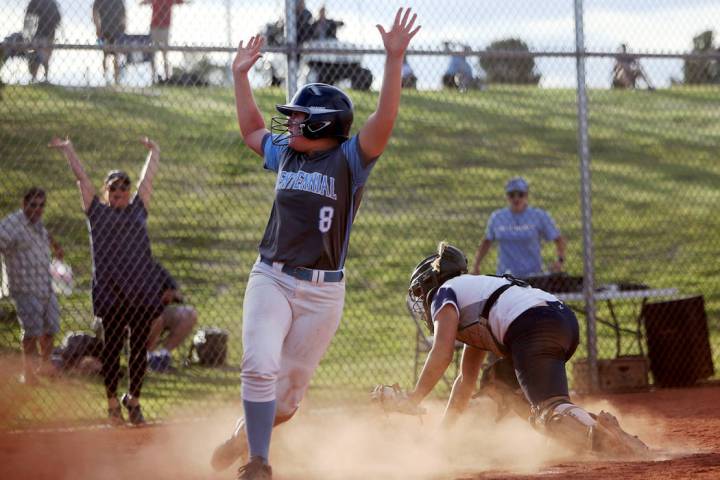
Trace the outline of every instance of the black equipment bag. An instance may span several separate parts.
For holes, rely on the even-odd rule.
[[[90,356],[100,358],[103,347],[102,341],[91,334],[84,332],[68,332],[63,341],[60,350],[60,354],[62,358],[64,366],[68,368],[75,366],[84,356]]]
[[[227,354],[228,332],[218,327],[203,327],[197,331],[193,338],[192,344],[188,356],[188,362],[193,362],[203,366],[215,367],[225,365]]]

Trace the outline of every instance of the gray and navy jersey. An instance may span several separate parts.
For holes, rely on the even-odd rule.
[[[263,138],[264,168],[277,172],[275,188],[275,199],[267,226],[259,248],[260,254],[265,258],[291,266],[327,270],[341,270],[344,265],[349,243],[350,231],[360,203],[364,186],[376,159],[365,160],[356,135],[334,148],[311,155],[297,152],[287,146],[274,145],[269,134]]]

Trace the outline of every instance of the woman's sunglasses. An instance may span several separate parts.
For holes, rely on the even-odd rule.
[[[110,185],[108,189],[110,192],[114,192],[119,190],[124,192],[129,190],[130,186],[130,182],[123,182],[121,183],[117,183]]]

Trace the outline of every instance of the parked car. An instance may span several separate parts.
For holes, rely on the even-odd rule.
[[[319,48],[343,50],[343,53],[309,53],[300,55],[298,69],[300,83],[308,83],[317,82],[331,84],[338,84],[342,82],[348,82],[351,88],[361,90],[369,90],[372,84],[373,78],[372,72],[362,65],[363,55],[351,52],[357,47],[353,44],[332,38],[309,40],[302,45],[306,49]],[[284,84],[286,77],[286,60],[284,54],[274,53],[269,53],[264,56],[264,62],[257,62],[256,71],[264,78],[264,83],[273,86],[278,86]],[[282,21],[266,24],[265,35],[269,46],[281,46],[285,44]]]

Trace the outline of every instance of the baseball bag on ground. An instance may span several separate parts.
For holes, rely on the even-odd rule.
[[[188,356],[189,362],[197,363],[202,366],[215,367],[224,365],[226,361],[227,355],[228,332],[218,327],[205,327],[198,330],[194,336]]]
[[[62,362],[65,368],[70,368],[76,366],[85,356],[89,356],[99,358],[102,351],[103,345],[102,341],[89,333],[83,332],[69,332],[65,337],[59,350]]]

